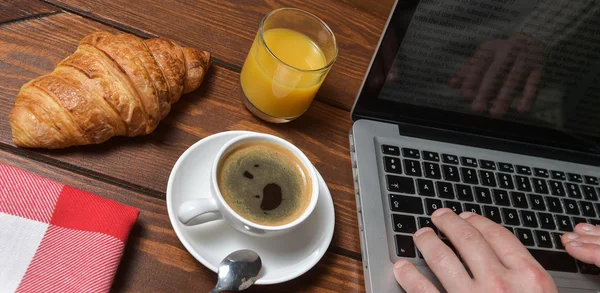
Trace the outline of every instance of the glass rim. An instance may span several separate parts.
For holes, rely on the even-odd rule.
[[[300,9],[294,8],[279,8],[268,13],[264,16],[260,23],[259,30],[259,36],[261,43],[270,55],[276,60],[290,69],[302,72],[317,72],[324,71],[331,67],[337,59],[338,53],[337,41],[335,35],[328,25],[325,22],[315,15],[306,11]],[[303,69],[297,68],[285,62],[275,55],[268,46],[265,41],[263,35],[263,29],[265,21],[273,14],[284,10],[293,11],[299,12],[305,14],[314,19],[318,22],[331,34],[335,50],[334,55],[330,62],[324,66],[320,68],[316,69]]]

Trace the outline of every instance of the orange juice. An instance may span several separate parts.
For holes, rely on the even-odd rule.
[[[260,35],[256,37],[242,69],[240,79],[242,89],[245,95],[254,107],[266,114],[275,117],[292,119],[301,115],[310,105],[325,76],[322,72],[318,71],[326,66],[326,58],[322,50],[308,37],[300,32],[283,28],[276,28],[263,32],[263,38],[268,51],[261,42]]]

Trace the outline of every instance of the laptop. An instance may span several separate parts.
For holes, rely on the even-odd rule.
[[[366,288],[369,293],[403,292],[392,274],[392,265],[401,258],[409,259],[429,278],[439,285],[412,241],[412,234],[421,227],[432,226],[430,216],[437,208],[448,207],[456,212],[471,211],[482,215],[508,228],[552,275],[561,292],[600,292],[600,269],[574,260],[566,253],[559,237],[580,222],[600,225],[600,96],[599,5],[598,1],[554,1],[551,8],[544,1],[454,0],[398,0],[393,8],[352,111],[353,126],[349,136]],[[525,52],[529,62],[510,93],[506,94],[510,71],[493,70],[501,48],[522,48],[513,52],[507,68],[521,66],[518,52]],[[485,87],[482,101],[466,92],[470,87],[478,93]],[[451,80],[458,76],[463,79],[461,85],[450,87]],[[492,57],[479,59],[484,65],[477,65],[473,58],[479,54]],[[484,85],[487,75],[496,78],[496,82]]]

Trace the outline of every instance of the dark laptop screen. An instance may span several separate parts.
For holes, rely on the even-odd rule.
[[[356,106],[355,117],[372,116],[385,120],[408,121],[440,127],[450,127],[516,139],[526,138],[567,147],[590,149],[600,141],[600,1],[586,0],[545,0],[531,1],[509,0],[438,0],[404,1],[400,0],[397,4]]]

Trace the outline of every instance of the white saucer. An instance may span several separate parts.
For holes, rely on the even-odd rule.
[[[330,244],[334,230],[334,205],[329,191],[321,175],[317,172],[320,187],[318,202],[313,212],[305,222],[289,233],[282,236],[271,238],[256,238],[237,231],[222,219],[194,226],[186,226],[179,222],[175,212],[181,203],[194,198],[210,196],[210,170],[213,160],[221,146],[234,137],[244,134],[251,133],[246,131],[231,131],[220,133],[204,138],[187,149],[177,161],[170,175],[166,196],[168,212],[171,223],[179,239],[187,250],[200,262],[215,273],[221,260],[231,252],[241,249],[250,249],[256,251],[262,259],[263,267],[260,277],[255,284],[276,284],[296,278],[312,268],[322,257]]]

